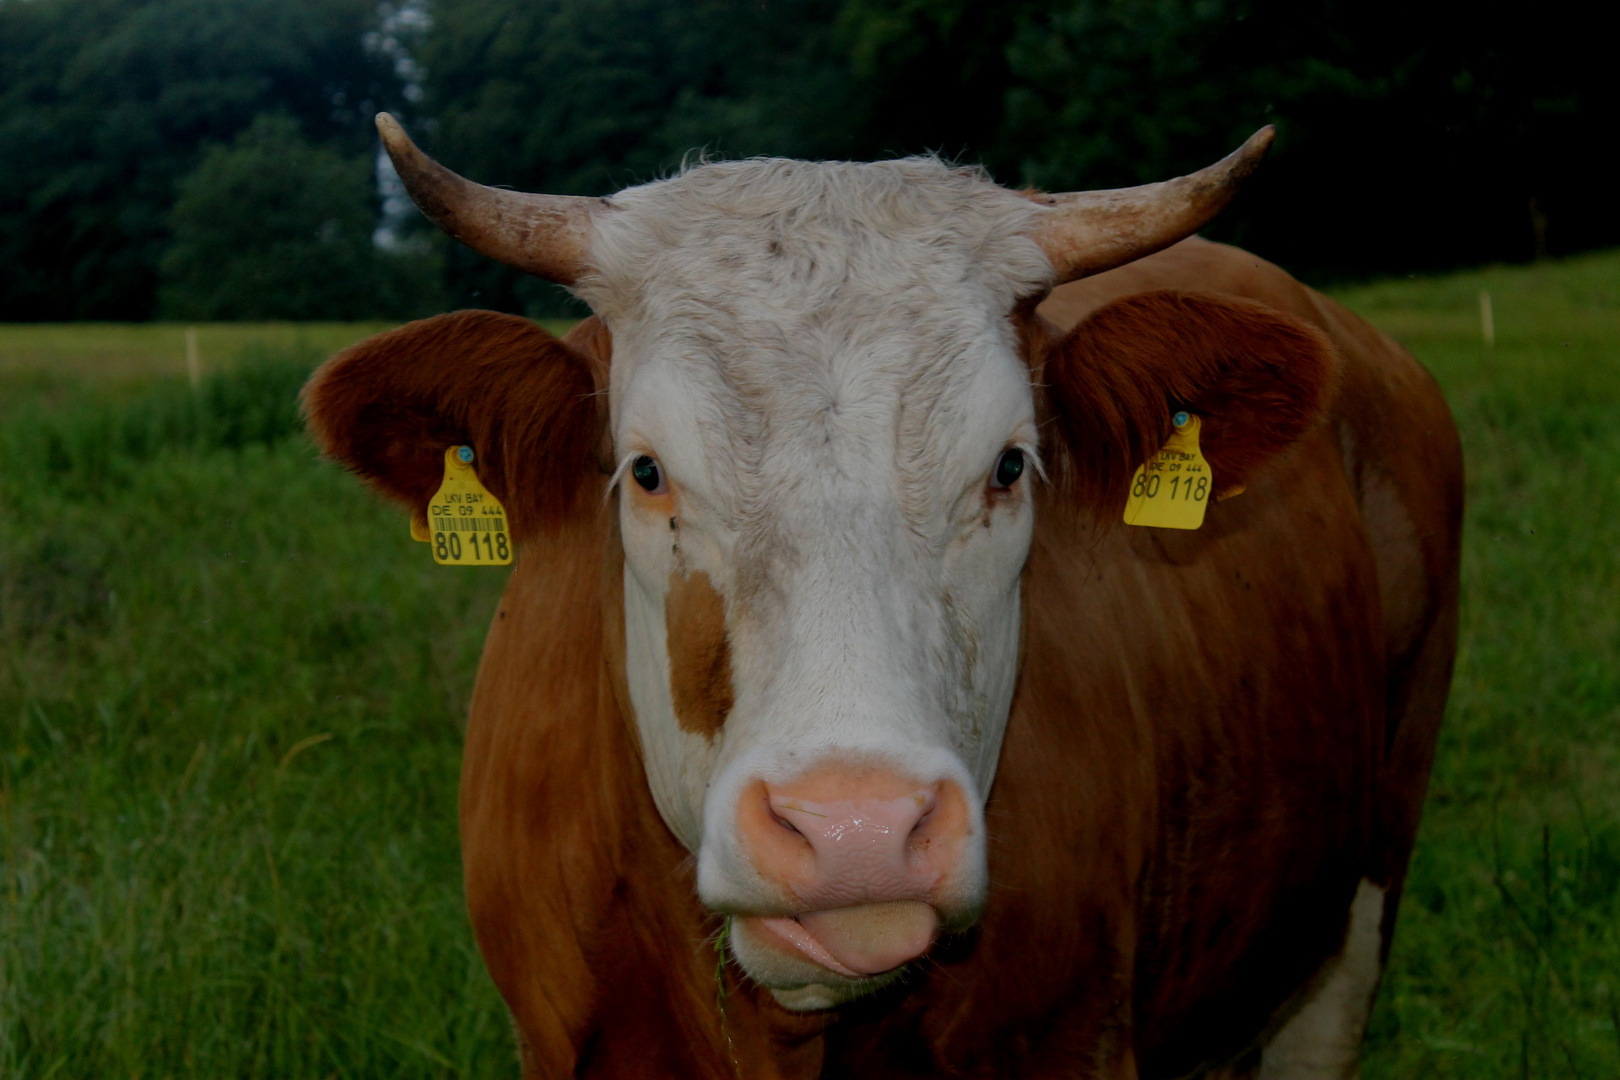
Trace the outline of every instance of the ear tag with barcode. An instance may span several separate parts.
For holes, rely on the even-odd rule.
[[[1200,417],[1179,411],[1173,418],[1174,430],[1162,449],[1136,470],[1123,516],[1125,524],[1194,530],[1201,526],[1213,491],[1213,474],[1199,447]]]
[[[430,543],[436,564],[454,566],[507,565],[512,562],[513,547],[503,506],[480,482],[473,466],[474,453],[471,446],[448,447],[444,456],[444,479],[429,504],[425,517],[412,516],[412,538]]]

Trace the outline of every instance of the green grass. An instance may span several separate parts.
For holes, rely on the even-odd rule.
[[[1371,1026],[1367,1077],[1620,1077],[1620,255],[1606,254],[1526,268],[1500,268],[1432,280],[1388,282],[1347,292],[1339,298],[1400,338],[1441,379],[1461,428],[1469,473],[1459,664],[1391,964]],[[1497,336],[1493,350],[1482,345],[1479,292],[1490,292]]]
[[[104,389],[143,383],[162,376],[189,376],[187,331],[194,333],[199,375],[228,370],[244,353],[331,354],[360,339],[395,325],[390,323],[159,323],[131,324],[86,322],[59,324],[0,324],[0,411],[8,399],[65,396],[89,381]],[[553,320],[542,323],[555,333],[564,332],[572,320]]]
[[[184,327],[0,327],[0,1077],[388,1077],[516,1074],[507,1021],[471,941],[461,900],[455,807],[462,724],[478,652],[504,574],[435,567],[400,517],[315,456],[298,430],[291,395],[311,363],[374,327],[199,327],[205,378],[195,392],[185,381]],[[1404,340],[1441,377],[1460,420],[1471,468],[1462,651],[1430,801],[1392,960],[1369,1036],[1367,1077],[1614,1077],[1620,1068],[1620,533],[1620,252],[1576,261],[1358,288],[1341,297]],[[1497,347],[1480,344],[1479,290],[1494,298]]]
[[[93,386],[51,404],[13,403],[0,439],[0,866],[0,1077],[511,1075],[513,1059],[506,1018],[471,943],[460,898],[455,813],[461,723],[481,639],[503,575],[437,569],[398,516],[316,457],[298,430],[292,396],[314,358],[260,351],[192,393],[184,381],[160,380],[110,396]]]
[[[90,322],[59,324],[0,324],[0,380],[14,381],[22,377],[77,382],[90,378],[101,383],[166,375],[188,375],[187,332],[194,330],[200,369],[205,372],[229,365],[246,346],[330,353],[393,324],[345,323],[201,323],[193,325],[174,323],[123,324]]]

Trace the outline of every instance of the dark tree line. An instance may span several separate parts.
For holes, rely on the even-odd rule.
[[[429,151],[474,179],[533,190],[598,194],[667,174],[694,154],[869,158],[930,150],[985,165],[1000,181],[1056,189],[1126,185],[1178,174],[1218,158],[1264,122],[1282,129],[1274,157],[1217,232],[1312,278],[1396,272],[1565,253],[1620,242],[1620,213],[1606,166],[1620,95],[1604,61],[1608,46],[1589,5],[1561,0],[1518,6],[1419,0],[445,0],[397,5],[368,0],[0,0],[0,318],[355,317],[469,304],[539,312],[557,307],[556,291],[434,239],[413,217],[388,218],[374,182],[376,109],[399,112]]]
[[[371,112],[399,101],[400,88],[388,61],[367,51],[361,39],[375,16],[372,0],[0,0],[0,316],[8,319],[143,318],[156,314],[164,264],[186,224],[175,205],[205,179],[204,161],[245,137],[261,117],[281,117],[299,145],[353,162],[372,153]],[[350,238],[340,235],[358,211],[365,236],[371,233],[370,185],[323,187],[307,197],[328,202],[330,211],[312,223],[331,243],[307,237],[311,256]],[[264,314],[313,315],[324,309],[284,310],[266,296]],[[243,220],[264,214],[263,206],[241,204],[232,213]],[[307,183],[324,184],[332,179],[330,170],[318,169]],[[327,311],[339,316],[360,312],[339,302]],[[302,268],[319,280],[326,271],[317,261]],[[256,313],[240,304],[226,316]],[[222,229],[238,228],[241,222],[220,221]]]

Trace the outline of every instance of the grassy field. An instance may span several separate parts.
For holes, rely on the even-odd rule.
[[[1620,1077],[1620,425],[1620,256],[1611,253],[1529,268],[1495,269],[1434,280],[1390,282],[1346,292],[1338,298],[1402,340],[1440,378],[1461,428],[1469,473],[1461,648],[1448,714],[1390,968],[1374,1015],[1365,1074],[1372,1077]],[[1490,292],[1496,336],[1494,349],[1483,347],[1479,295]]]
[[[318,355],[323,357],[392,325],[387,323],[151,323],[145,324],[71,323],[63,324],[0,324],[0,410],[5,407],[5,397],[47,397],[71,393],[89,383],[101,388],[142,383],[167,376],[191,376],[187,334],[195,345],[196,370],[200,377],[229,371],[245,357]],[[560,334],[571,321],[551,321],[544,324]]]
[[[504,575],[435,567],[399,517],[316,457],[298,431],[292,395],[311,363],[374,327],[199,327],[206,376],[195,392],[187,383],[183,327],[0,327],[0,1077],[311,1077],[514,1075],[506,1018],[472,944],[461,902],[454,812],[461,726],[479,647]],[[1367,1076],[1499,1078],[1620,1076],[1620,409],[1620,252],[1562,263],[1366,286],[1341,297],[1407,343],[1445,384],[1462,428],[1471,471],[1462,650],[1452,704],[1396,946],[1369,1037]],[[1480,342],[1479,291],[1493,296],[1496,346]]]
[[[91,381],[99,383],[188,375],[187,332],[194,334],[199,369],[203,374],[233,365],[244,349],[330,353],[384,328],[389,324],[319,323],[250,324],[232,323],[174,324],[69,323],[65,324],[12,324],[0,326],[0,380],[34,386]]]

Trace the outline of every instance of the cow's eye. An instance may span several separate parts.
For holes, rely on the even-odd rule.
[[[663,494],[667,490],[661,468],[656,460],[649,456],[644,455],[636,458],[632,463],[631,472],[637,483],[650,494]]]
[[[997,489],[1009,489],[1021,478],[1025,468],[1025,456],[1021,449],[1011,448],[1004,451],[999,457],[992,475],[991,486]]]

